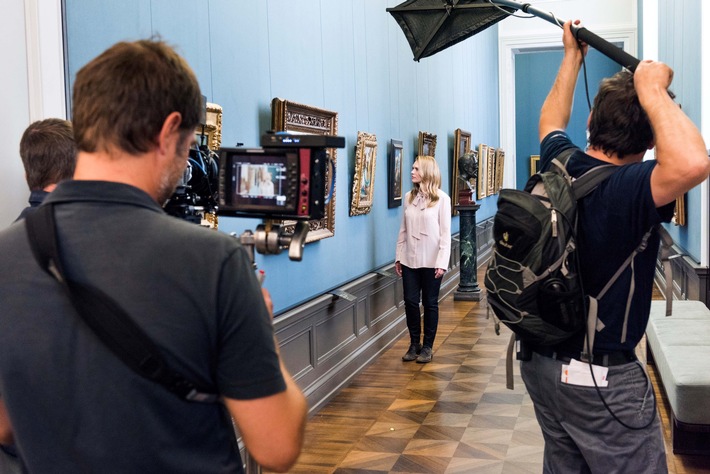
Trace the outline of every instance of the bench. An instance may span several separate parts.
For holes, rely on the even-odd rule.
[[[648,326],[646,332],[648,346],[671,408],[671,430],[673,453],[678,454],[695,454],[710,455],[710,309],[699,301],[674,300],[673,305],[673,314],[669,317],[665,317],[665,301],[653,301]]]

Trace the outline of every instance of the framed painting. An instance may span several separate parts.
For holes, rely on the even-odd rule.
[[[483,144],[479,144],[478,151],[478,167],[479,165],[477,181],[477,196],[479,200],[489,195],[487,193],[488,185],[487,187],[488,169],[488,145]]]
[[[376,135],[364,132],[358,132],[355,157],[355,172],[353,182],[351,206],[350,207],[350,216],[362,215],[370,213],[373,201],[375,172],[377,152],[377,144]]]
[[[495,192],[498,193],[502,189],[503,185],[504,168],[505,154],[504,150],[500,148],[496,150],[495,164],[496,162],[495,181]]]
[[[418,155],[426,155],[430,156],[435,157],[435,152],[437,141],[437,135],[429,133],[420,131],[418,141]]]
[[[686,226],[686,199],[687,193],[676,198],[673,218],[672,218],[671,222],[678,226]]]
[[[496,149],[492,147],[488,147],[487,164],[487,195],[492,195],[496,193],[495,184],[496,160]]]
[[[271,103],[272,118],[271,127],[273,131],[289,131],[321,135],[337,135],[338,121],[338,116],[336,112],[297,103],[284,99],[274,98]],[[336,195],[335,182],[332,178],[332,170],[337,166],[337,152],[335,148],[328,148],[327,154],[333,165],[326,168],[326,195],[330,195],[330,201],[326,204],[325,215],[322,219],[309,221],[309,231],[306,238],[306,243],[312,242],[334,236],[335,228],[335,213]],[[295,227],[295,221],[284,221],[283,225],[287,227]]]
[[[530,176],[531,176],[539,172],[540,155],[531,155],[530,158]]]
[[[388,161],[388,208],[394,208],[402,205],[402,185],[403,151],[403,144],[401,140],[392,139],[390,142],[390,151]]]
[[[208,102],[206,105],[206,123],[204,126],[200,124],[196,127],[197,140],[199,145],[207,145],[208,148],[213,151],[218,152],[221,146],[222,136],[222,117],[223,111],[220,105]]]
[[[471,134],[459,128],[455,130],[454,137],[454,149],[452,167],[453,171],[452,176],[452,188],[451,192],[452,206],[452,215],[456,215],[458,213],[455,208],[459,203],[459,190],[461,186],[467,187],[464,182],[459,179],[459,160],[462,156],[471,151]]]

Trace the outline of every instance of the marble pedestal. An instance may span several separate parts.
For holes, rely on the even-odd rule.
[[[473,204],[461,205],[455,206],[460,216],[460,230],[459,234],[460,246],[460,282],[458,287],[454,293],[454,300],[476,301],[480,301],[481,297],[481,290],[477,281],[477,253],[476,230],[476,212],[481,206],[474,203]]]

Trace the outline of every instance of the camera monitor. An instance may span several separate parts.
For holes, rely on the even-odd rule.
[[[326,154],[324,149],[298,148],[226,148],[221,150],[219,180],[219,214],[229,216],[256,217],[282,219],[321,219],[324,213],[325,175]]]

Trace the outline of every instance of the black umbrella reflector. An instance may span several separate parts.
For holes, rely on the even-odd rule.
[[[414,61],[430,56],[459,42],[485,29],[519,10],[547,21],[562,28],[564,21],[547,12],[536,9],[528,3],[520,3],[514,0],[409,0],[393,8],[386,9],[396,20],[402,29],[414,54]],[[583,27],[572,26],[572,31],[578,40],[585,42],[630,71],[634,71],[638,64],[639,60]]]
[[[404,33],[414,54],[414,60],[418,61],[422,58],[427,57],[462,41],[484,30],[513,13],[514,9],[493,5],[485,0],[409,0],[397,6],[387,10],[397,21]]]

